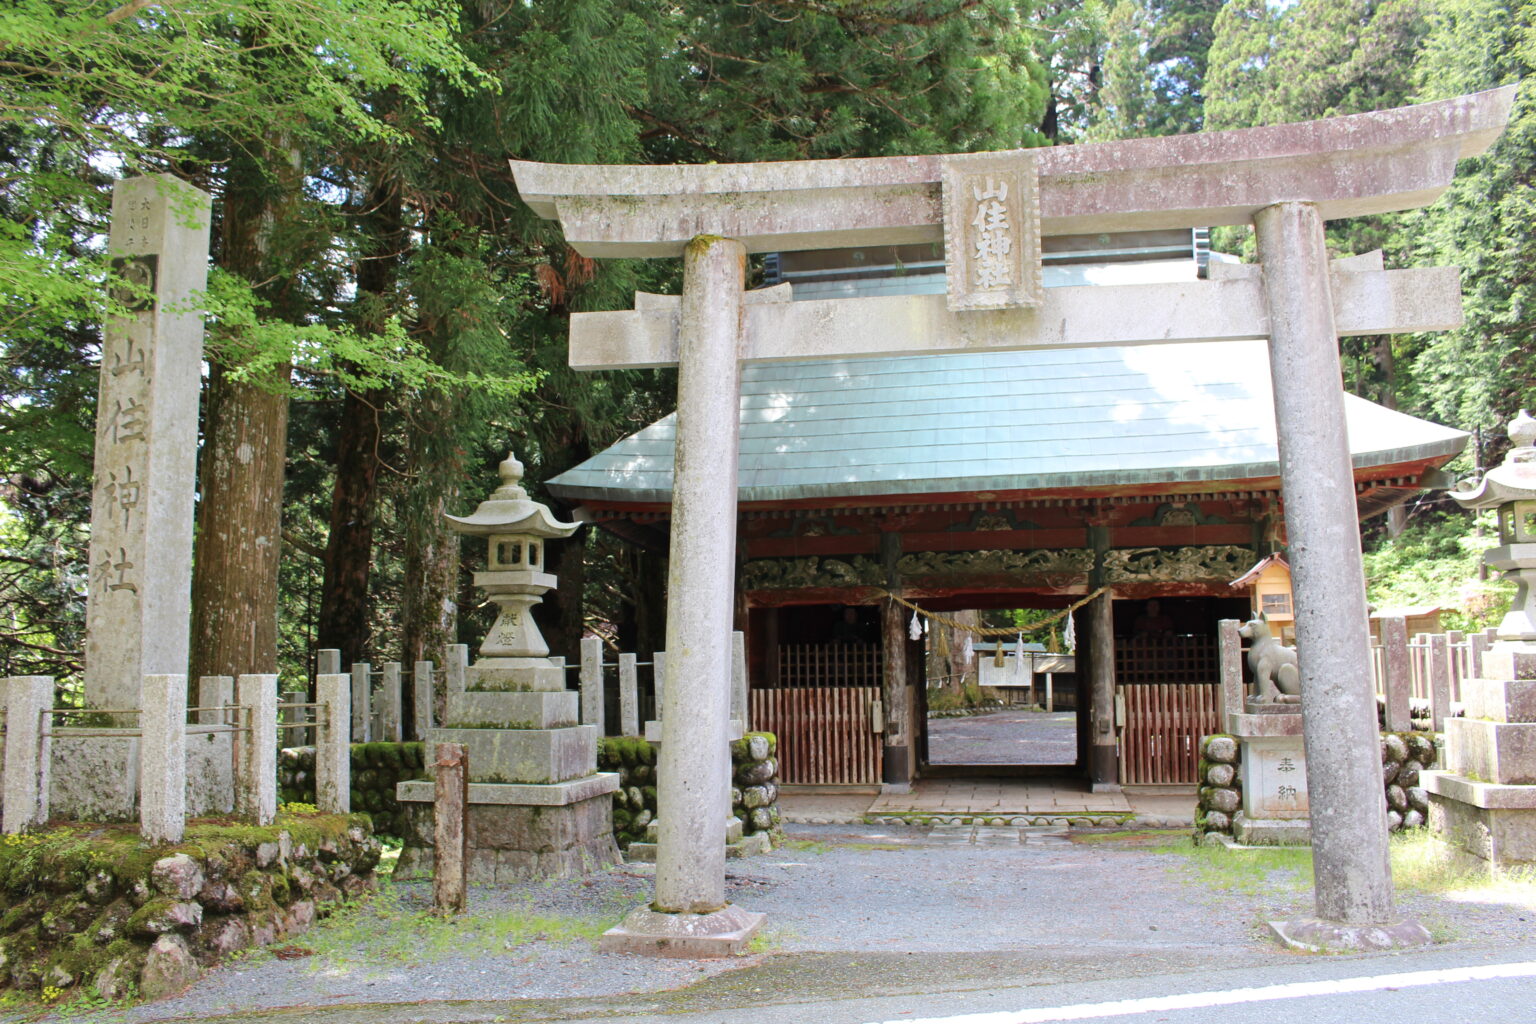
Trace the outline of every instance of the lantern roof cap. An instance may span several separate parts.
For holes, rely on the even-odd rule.
[[[1473,488],[1463,491],[1451,491],[1450,496],[1466,509],[1492,508],[1515,501],[1536,500],[1536,420],[1523,409],[1508,425],[1508,433],[1515,446],[1507,454],[1502,464],[1486,472]]]
[[[567,523],[557,520],[546,505],[531,500],[521,484],[524,466],[510,453],[499,465],[501,485],[467,517],[445,515],[453,530],[461,534],[483,536],[509,534],[518,534],[542,538],[562,538],[570,536],[579,527],[579,523]]]

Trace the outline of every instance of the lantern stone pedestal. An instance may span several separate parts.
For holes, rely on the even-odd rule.
[[[597,726],[579,724],[579,693],[565,689],[563,665],[550,658],[531,611],[558,580],[542,569],[544,540],[569,536],[578,526],[555,521],[545,506],[531,501],[519,483],[523,466],[510,456],[501,466],[502,486],[468,518],[448,517],[458,532],[488,537],[490,556],[487,571],[475,574],[475,581],[501,610],[480,651],[482,658],[468,669],[465,692],[449,693],[442,727],[431,730],[428,744],[459,743],[468,749],[469,791],[466,827],[469,850],[466,872],[469,883],[502,883],[578,875],[619,860],[612,832],[611,795],[620,786],[618,774],[596,772]],[[432,864],[434,783],[414,780],[396,786],[407,831],[398,869],[407,874],[427,872]]]

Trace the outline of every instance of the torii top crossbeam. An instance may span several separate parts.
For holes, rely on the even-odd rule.
[[[1325,220],[1417,208],[1433,201],[1451,182],[1457,160],[1485,152],[1507,124],[1515,85],[1438,102],[1316,121],[1237,130],[1002,153],[998,157],[1029,153],[1038,163],[1041,230],[1044,235],[1249,224],[1257,210],[1290,199],[1315,203]],[[752,252],[803,250],[935,241],[942,237],[941,181],[947,156],[923,156],[703,165],[567,165],[514,161],[511,166],[522,198],[541,216],[559,219],[568,243],[588,257],[677,257],[690,239],[703,233],[734,238]]]

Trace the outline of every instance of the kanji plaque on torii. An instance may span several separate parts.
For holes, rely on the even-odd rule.
[[[741,361],[1259,338],[1268,339],[1296,605],[1318,918],[1276,925],[1282,937],[1324,945],[1427,942],[1423,927],[1394,917],[1361,559],[1337,342],[1338,336],[1443,329],[1461,322],[1456,269],[1384,270],[1377,255],[1329,262],[1323,235],[1325,220],[1425,206],[1450,184],[1458,159],[1482,153],[1504,129],[1515,94],[1511,87],[1438,102],[1301,124],[1038,150],[1027,164],[1012,153],[693,166],[571,166],[512,162],[521,196],[538,214],[558,219],[570,245],[587,257],[683,257],[682,297],[638,296],[635,310],[572,315],[571,364],[588,368],[678,364],[679,382],[673,492],[656,899],[604,938],[606,948],[703,953],[740,950],[760,918],[724,901],[723,780],[728,769],[729,666]],[[1039,236],[1252,224],[1260,263],[1191,283],[1041,289],[1034,287]],[[948,294],[790,301],[787,287],[746,294],[742,273],[747,253],[894,245],[946,242]],[[1030,238],[1029,200],[1038,182],[1038,232]]]

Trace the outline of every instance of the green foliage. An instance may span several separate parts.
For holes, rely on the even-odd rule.
[[[1369,602],[1379,608],[1437,604],[1441,609],[1444,628],[1472,632],[1496,625],[1508,609],[1514,585],[1498,580],[1480,580],[1481,553],[1497,544],[1497,530],[1491,515],[1479,521],[1455,513],[1442,518],[1411,522],[1397,538],[1384,538],[1364,555]]]

